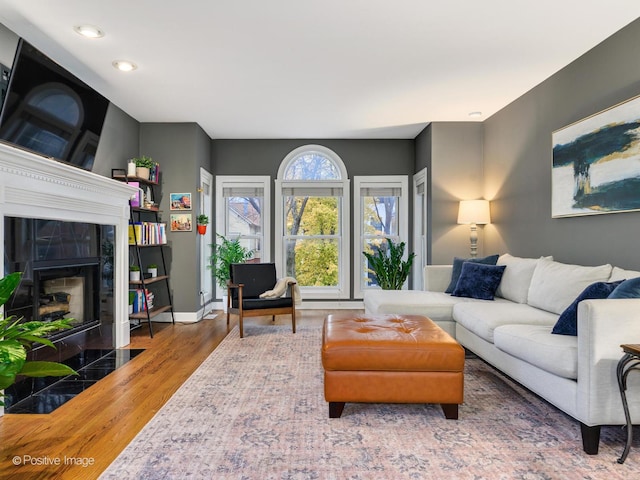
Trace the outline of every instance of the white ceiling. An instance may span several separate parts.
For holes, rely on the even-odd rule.
[[[430,121],[482,121],[626,25],[640,16],[640,0],[545,0],[527,1],[505,0],[225,0],[0,0],[0,22],[66,67],[140,122],[196,122],[213,138],[414,138]],[[103,39],[88,40],[75,33],[72,26],[84,23],[97,25],[107,33]],[[111,65],[116,58],[134,61],[140,68],[130,73],[117,72]],[[469,118],[469,112],[482,111],[480,119]]]

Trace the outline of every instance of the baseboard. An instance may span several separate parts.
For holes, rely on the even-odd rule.
[[[343,301],[304,301],[295,308],[298,310],[360,310],[364,309],[363,301],[359,300],[353,301],[349,300]],[[223,301],[217,302],[211,302],[196,312],[174,312],[175,321],[181,323],[195,323],[200,321],[208,315],[215,311],[223,311]],[[172,323],[171,315],[168,311],[154,317],[153,322]]]

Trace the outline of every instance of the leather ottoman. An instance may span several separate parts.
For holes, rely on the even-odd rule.
[[[323,323],[322,362],[324,369],[324,385],[325,399],[329,404],[329,417],[334,418],[341,417],[345,402],[370,403],[440,403],[447,419],[458,419],[458,405],[463,402],[463,373],[465,353],[463,348],[448,334],[427,317],[416,315],[357,315],[349,314],[328,315]]]

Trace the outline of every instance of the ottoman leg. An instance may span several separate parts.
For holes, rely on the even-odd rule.
[[[344,408],[345,404],[345,402],[329,402],[329,417],[332,418],[340,418]]]
[[[446,419],[458,419],[458,404],[441,404],[442,409],[444,413]]]

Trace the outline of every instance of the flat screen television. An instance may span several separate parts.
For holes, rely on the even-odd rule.
[[[7,90],[0,114],[0,139],[4,141],[54,159],[88,170],[92,169],[109,101],[104,97],[24,40],[20,38],[10,74]]]

